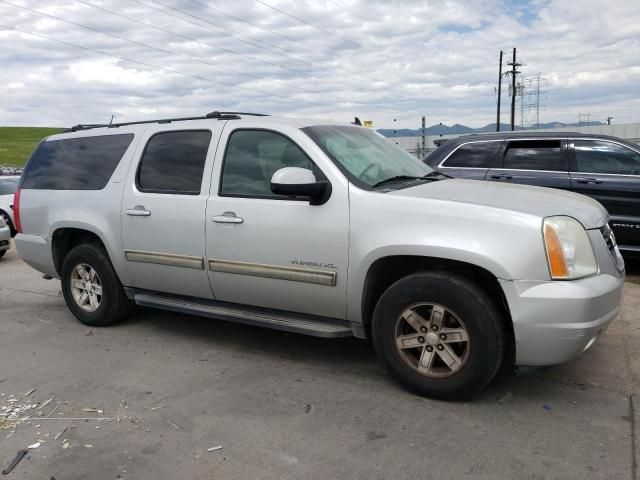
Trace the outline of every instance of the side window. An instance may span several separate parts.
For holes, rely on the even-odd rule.
[[[122,157],[134,138],[134,134],[117,134],[97,136],[72,138],[60,140],[44,141],[39,145],[30,158],[21,188],[30,189],[63,190],[100,190],[105,187]]]
[[[640,153],[618,144],[606,141],[586,140],[574,140],[575,163],[575,167],[571,170],[576,172],[593,173],[623,174],[630,175],[640,175]]]
[[[564,169],[561,168],[564,162],[561,162],[561,140],[528,140],[524,141],[509,141],[504,159],[504,169],[510,169],[559,171]]]
[[[270,183],[272,175],[278,170],[285,167],[298,167],[312,170],[316,175],[316,179],[323,176],[303,151],[293,142],[283,135],[271,131],[251,130],[239,130],[232,133],[228,140],[221,178],[220,195],[271,197],[279,197],[272,193]]]
[[[447,159],[443,165],[445,167],[487,168],[498,167],[500,166],[496,155],[502,143],[501,141],[493,141],[491,142],[478,142],[465,144],[461,146]]]
[[[143,192],[194,195],[200,194],[203,174],[206,158],[212,134],[209,130],[192,130],[188,131],[175,131],[158,133],[151,137],[142,156],[136,180],[138,189]]]

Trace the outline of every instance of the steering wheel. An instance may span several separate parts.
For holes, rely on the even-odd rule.
[[[367,173],[375,167],[379,168],[378,169],[376,176],[377,177],[381,171],[381,168],[379,164],[375,163],[372,163],[369,165],[360,173],[359,178],[363,179],[363,178],[367,177]]]

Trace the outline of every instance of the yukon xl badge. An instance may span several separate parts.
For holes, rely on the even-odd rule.
[[[310,261],[295,259],[293,259],[289,261],[292,265],[307,266],[323,268],[336,269],[338,268],[335,265],[331,263],[327,263]]]

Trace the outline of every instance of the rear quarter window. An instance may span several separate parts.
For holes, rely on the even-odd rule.
[[[36,148],[29,161],[27,169],[24,173],[21,188],[28,189],[67,190],[100,190],[104,188],[134,137],[133,133],[109,135],[64,139],[60,140],[44,141]]]

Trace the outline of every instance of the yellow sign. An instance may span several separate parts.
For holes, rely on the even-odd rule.
[[[363,122],[363,126],[369,128],[373,128],[373,121],[371,120],[364,120]]]

